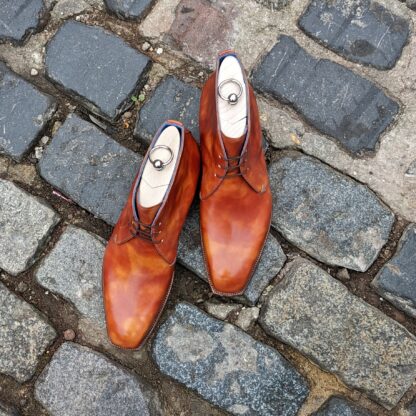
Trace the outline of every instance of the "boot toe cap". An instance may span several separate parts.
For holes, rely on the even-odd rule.
[[[247,252],[242,251],[237,257],[234,250],[223,249],[218,251],[216,250],[206,252],[205,254],[209,278],[212,290],[217,294],[230,296],[242,294],[245,290],[251,278],[257,262],[257,253],[253,251]]]
[[[228,273],[222,273],[224,274],[217,273],[213,273],[215,274],[210,274],[210,278],[211,288],[214,293],[221,295],[239,295],[243,293],[248,283],[249,277],[244,277],[242,278],[240,274],[236,275],[232,275]]]
[[[131,349],[137,349],[144,343],[154,326],[163,308],[171,287],[173,276],[173,268],[161,262],[146,268],[142,262],[138,261],[128,268],[121,269],[120,267],[108,266],[104,261],[103,276],[103,283],[104,305],[108,336],[113,344],[122,348]]]
[[[153,318],[144,316],[142,318],[132,314],[128,317],[127,315],[123,317],[115,315],[107,325],[108,336],[113,345],[126,349],[137,349],[141,347],[150,331],[153,323]]]

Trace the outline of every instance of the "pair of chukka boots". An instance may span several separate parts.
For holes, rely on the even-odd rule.
[[[200,226],[204,258],[212,291],[223,296],[233,296],[243,293],[257,265],[270,227],[272,199],[262,144],[262,134],[255,96],[239,60],[233,51],[225,51],[218,54],[216,69],[203,88],[200,105],[200,147],[181,122],[169,120],[162,125],[154,137],[133,184],[125,206],[114,229],[105,252],[103,270],[104,301],[108,333],[111,341],[122,348],[136,349],[142,346],[156,324],[167,300],[172,286],[179,236],[200,181]]]

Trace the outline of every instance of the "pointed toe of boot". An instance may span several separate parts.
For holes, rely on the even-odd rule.
[[[220,268],[213,266],[209,267],[209,277],[211,289],[215,294],[228,296],[239,295],[243,293],[250,279],[251,273],[251,269],[239,269],[227,267]],[[216,264],[215,257],[211,257],[211,264]],[[229,264],[233,264],[232,259],[229,257]],[[225,260],[229,256],[224,256],[221,260]]]
[[[156,258],[152,261],[153,270],[146,266],[146,262],[138,256],[128,262],[114,252],[118,247],[110,241],[104,259],[103,275],[104,303],[108,335],[111,342],[116,346],[127,349],[138,349],[143,345],[156,323],[162,311],[170,290],[173,279],[173,268]],[[145,254],[147,260],[152,257],[152,253]],[[113,263],[116,258],[120,258],[120,264]]]
[[[235,239],[230,238],[226,244],[224,244],[209,237],[207,237],[204,243],[204,249],[206,266],[212,291],[218,295],[229,296],[239,295],[243,293],[249,283],[258,261],[262,246],[262,241],[258,241],[258,244],[253,245],[250,241],[249,245],[247,240]],[[205,233],[206,237],[210,233]]]
[[[108,336],[112,344],[123,349],[139,349],[144,343],[148,334],[149,334],[152,326],[153,317],[144,315],[142,316],[138,316],[132,311],[127,311],[122,315],[112,314],[113,316],[112,320],[108,324]]]
[[[127,287],[114,287],[119,285],[118,281],[115,285],[109,284],[105,305],[107,321],[107,331],[110,341],[116,346],[127,349],[139,349],[144,343],[150,334],[158,319],[162,311],[170,289],[170,284],[168,283],[163,287],[158,288],[158,294],[153,290],[135,291]],[[142,301],[149,298],[148,302]]]

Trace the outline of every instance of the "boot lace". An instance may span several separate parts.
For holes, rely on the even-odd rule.
[[[240,156],[228,157],[224,157],[220,156],[220,159],[225,161],[227,165],[223,166],[220,163],[218,166],[225,171],[224,175],[218,175],[216,174],[217,177],[222,179],[240,176],[242,176],[242,172],[241,172],[240,168],[243,164],[244,160],[243,155],[238,155]]]
[[[164,240],[155,240],[154,237],[162,232],[160,231],[156,231],[154,225],[145,224],[139,220],[138,221],[132,220],[131,224],[132,228],[131,232],[134,237],[138,237],[146,241],[151,242],[155,244],[159,244]]]

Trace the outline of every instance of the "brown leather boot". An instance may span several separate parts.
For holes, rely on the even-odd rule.
[[[218,57],[216,70],[209,78],[202,91],[200,110],[200,124],[202,167],[202,179],[200,195],[200,222],[203,250],[211,287],[214,293],[227,296],[242,294],[247,286],[259,260],[269,230],[271,218],[272,200],[262,142],[262,135],[256,100],[252,89],[248,82],[244,71],[234,52],[225,50]],[[220,73],[227,57],[228,70],[222,73],[232,74],[236,63],[239,67],[241,83],[233,78],[228,80]],[[244,106],[233,116],[233,108],[239,100],[243,100]],[[231,131],[235,137],[227,137]]]
[[[179,235],[196,191],[200,169],[200,160],[199,149],[190,132],[185,130],[181,123],[174,121],[167,121],[155,135],[132,187],[126,204],[113,231],[105,252],[103,268],[103,280],[104,302],[108,334],[112,343],[123,348],[136,349],[144,343],[160,316],[168,297],[172,285]]]

